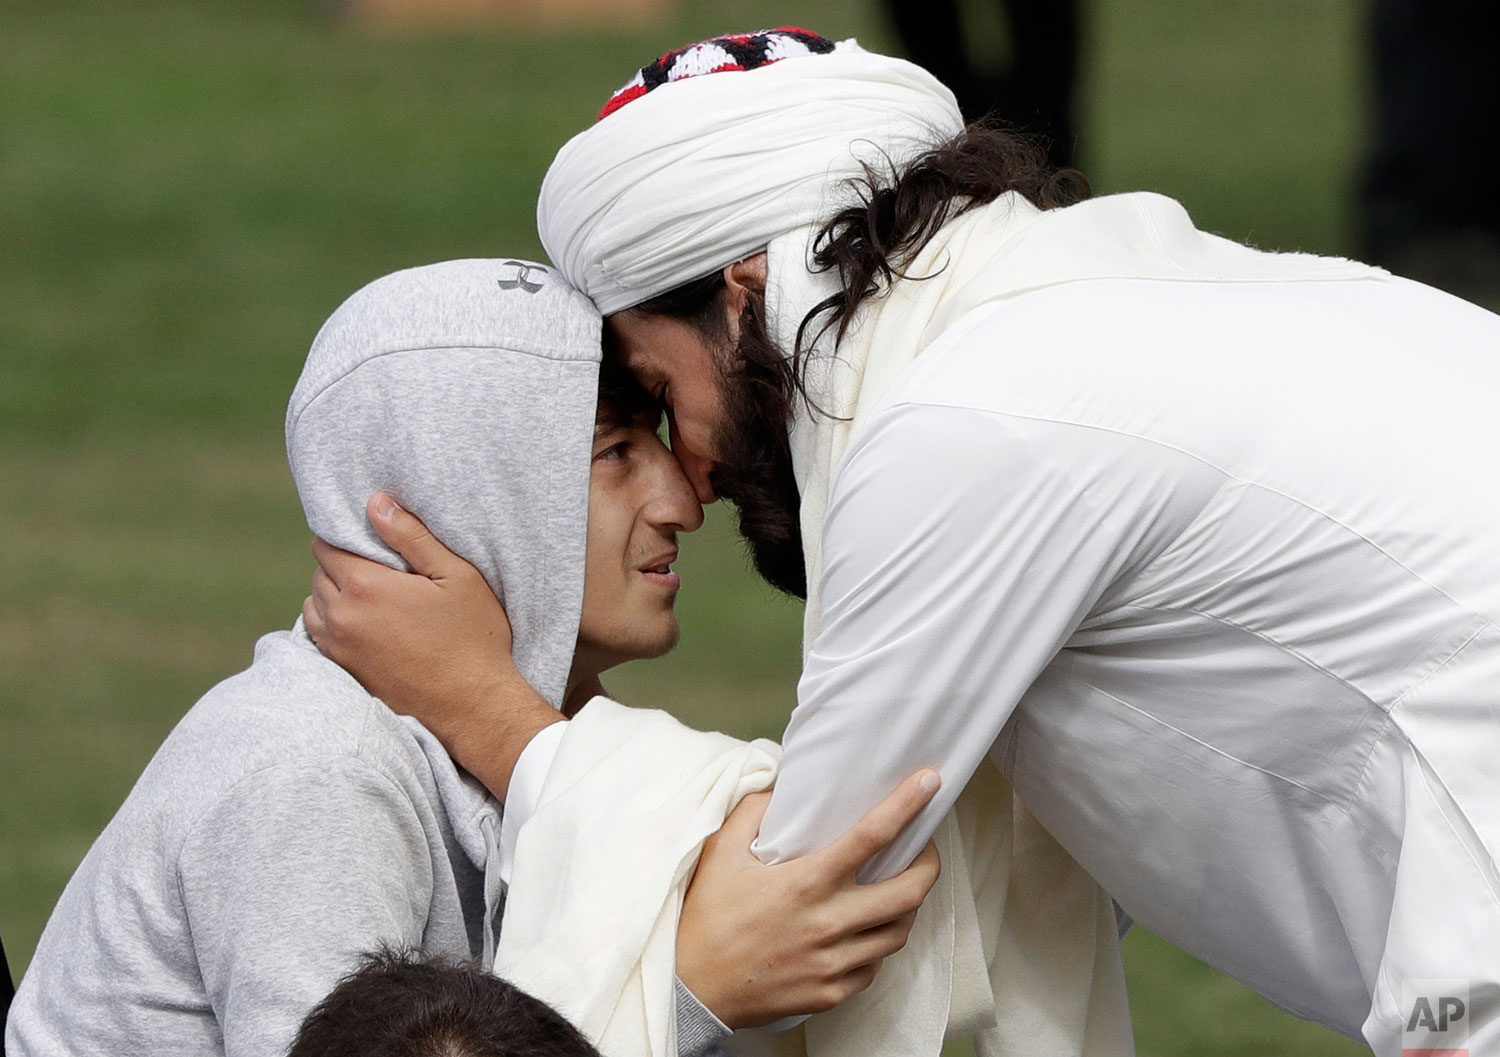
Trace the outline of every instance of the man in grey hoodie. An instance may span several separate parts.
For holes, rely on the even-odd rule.
[[[498,802],[416,721],[396,715],[314,647],[301,622],[259,640],[251,667],[210,690],[172,732],[63,892],[16,997],[4,1038],[10,1057],[156,1053],[269,1057],[284,1053],[304,1016],[366,952],[384,943],[491,965],[514,841]],[[475,567],[511,614],[515,668],[555,708],[597,686],[598,670],[625,659],[659,654],[675,643],[675,534],[699,527],[702,512],[649,416],[596,414],[601,322],[592,305],[547,268],[524,262],[470,260],[412,269],[377,280],[351,297],[319,331],[286,415],[287,452],[310,527],[323,540],[396,568],[403,564],[367,521],[366,497],[385,492],[419,515]],[[677,997],[682,1053],[702,1052],[725,1030],[680,982]],[[599,551],[622,569],[585,600],[585,566]]]

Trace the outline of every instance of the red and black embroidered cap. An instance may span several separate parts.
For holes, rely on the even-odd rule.
[[[597,117],[601,120],[630,102],[667,83],[710,73],[751,70],[792,57],[828,54],[834,50],[834,42],[807,30],[796,27],[781,27],[752,33],[726,35],[688,45],[665,54],[643,67],[607,101]]]

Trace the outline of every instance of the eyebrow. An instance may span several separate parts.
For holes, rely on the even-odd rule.
[[[663,416],[661,406],[652,403],[638,406],[622,417],[616,409],[606,416],[602,405],[596,413],[594,432],[596,438],[611,430],[640,428],[655,431],[659,426]]]

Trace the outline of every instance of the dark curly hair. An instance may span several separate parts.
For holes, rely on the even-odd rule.
[[[358,969],[345,978],[305,1019],[286,1057],[600,1057],[598,1051],[578,1030],[551,1007],[471,963],[424,958],[418,951],[383,948],[364,956]]]
[[[862,175],[848,182],[856,200],[823,223],[813,243],[813,265],[819,270],[836,272],[841,290],[813,307],[800,326],[793,358],[795,363],[831,329],[837,341],[842,340],[861,305],[886,293],[896,278],[912,278],[904,270],[945,223],[1013,191],[1043,210],[1083,201],[1091,193],[1086,178],[1077,170],[1051,168],[1040,142],[1001,126],[982,120],[968,126],[954,138],[922,154],[900,171],[888,159],[884,167],[865,162]]]

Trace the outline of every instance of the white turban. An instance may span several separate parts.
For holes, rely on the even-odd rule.
[[[573,138],[559,151],[543,182],[538,205],[538,234],[552,262],[607,315],[623,310],[763,250],[774,237],[811,224],[837,209],[842,182],[861,173],[860,162],[901,162],[957,134],[964,125],[952,93],[927,71],[907,61],[867,52],[848,39],[826,54],[789,57],[754,69],[707,73],[669,82],[633,99]]]

